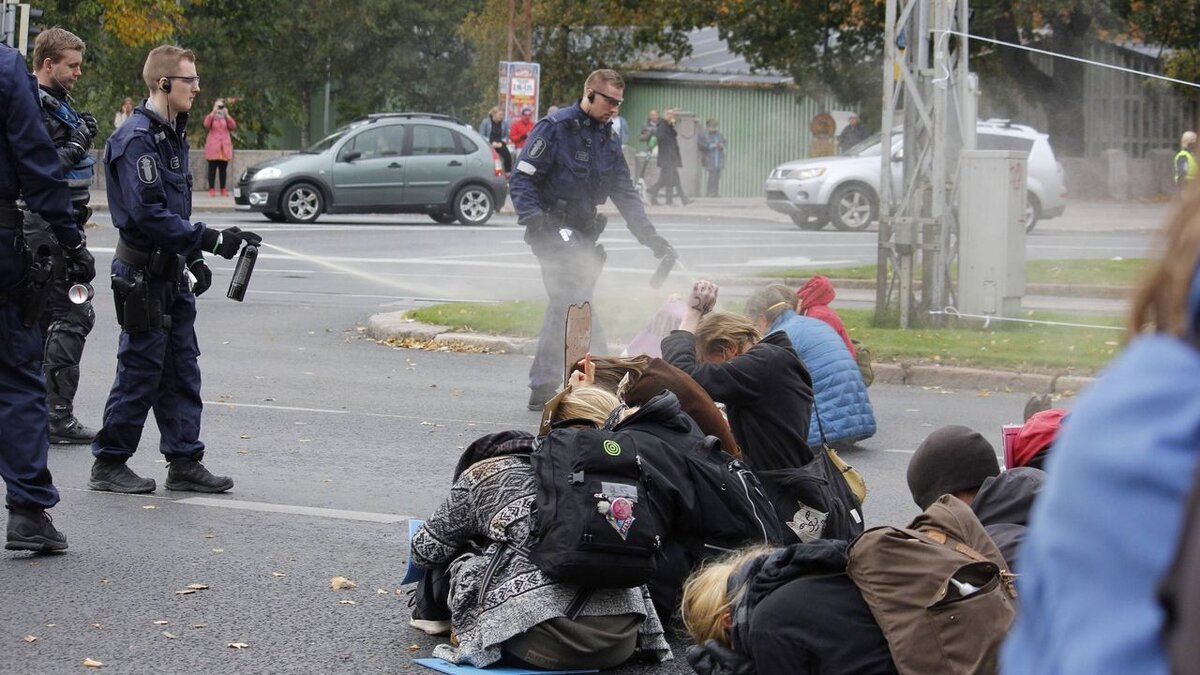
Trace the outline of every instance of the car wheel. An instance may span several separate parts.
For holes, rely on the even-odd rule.
[[[321,191],[314,185],[307,183],[299,183],[288,188],[283,195],[281,207],[284,216],[289,222],[298,223],[314,223],[323,210],[323,197]]]
[[[1031,193],[1027,193],[1027,203],[1023,219],[1026,234],[1031,232],[1039,221],[1040,215],[1040,204],[1036,196]]]
[[[440,224],[449,224],[455,222],[456,216],[450,213],[444,212],[439,213],[434,213],[428,214],[431,219]]]
[[[458,221],[464,225],[481,225],[486,223],[494,212],[495,207],[493,198],[489,190],[479,185],[469,185],[460,189],[456,194],[453,201],[454,214]]]
[[[275,212],[263,212],[263,215],[269,220],[273,222],[284,222],[288,219],[283,213]]]
[[[828,221],[826,218],[819,216],[813,217],[806,213],[801,214],[791,214],[791,219],[796,226],[803,230],[816,231],[824,228]]]
[[[864,185],[858,184],[848,184],[837,188],[831,196],[829,207],[829,220],[838,230],[847,231],[863,231],[878,219],[878,206],[876,197],[870,189]]]

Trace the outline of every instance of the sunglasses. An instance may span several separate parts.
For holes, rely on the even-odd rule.
[[[594,93],[600,96],[605,99],[608,103],[614,107],[620,107],[625,100],[611,96],[602,92],[593,90]]]

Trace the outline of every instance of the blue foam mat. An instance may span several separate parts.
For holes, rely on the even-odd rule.
[[[592,673],[598,673],[599,669],[575,670],[543,670],[504,666],[484,668],[480,668],[469,665],[457,665],[439,658],[423,658],[414,660],[415,663],[442,673],[450,675],[480,674],[487,675],[566,675]]]

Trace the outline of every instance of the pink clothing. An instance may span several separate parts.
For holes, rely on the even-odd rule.
[[[220,160],[231,161],[233,156],[233,150],[230,132],[236,128],[236,121],[227,113],[223,116],[218,116],[210,112],[203,120],[203,124],[208,132],[205,143],[204,156],[207,161]]]
[[[802,315],[818,319],[833,327],[843,340],[852,356],[857,357],[857,353],[839,316],[828,305],[835,297],[835,292],[828,278],[821,275],[815,275],[797,291],[798,304],[797,312]]]

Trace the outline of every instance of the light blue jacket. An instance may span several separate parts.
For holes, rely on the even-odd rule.
[[[768,332],[784,331],[812,377],[816,408],[827,442],[839,441],[852,442],[872,437],[877,429],[872,406],[857,363],[836,331],[823,321],[798,315],[788,308],[775,320]],[[821,436],[815,415],[809,426],[808,443],[810,447],[820,447]]]

